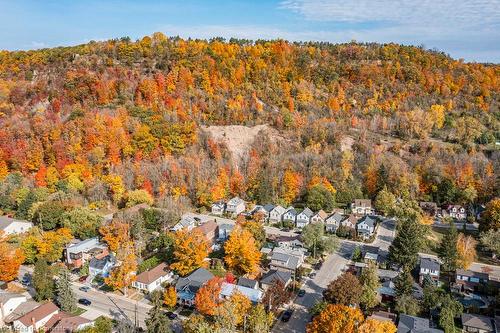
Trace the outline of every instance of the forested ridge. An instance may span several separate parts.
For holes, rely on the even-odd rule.
[[[125,38],[74,46],[30,51],[0,51],[0,210],[28,218],[28,209],[19,207],[31,192],[31,203],[42,200],[34,188],[46,188],[48,193],[65,193],[75,201],[99,208],[109,202],[122,206],[134,189],[144,189],[157,198],[184,197],[197,206],[207,206],[214,201],[234,194],[255,202],[301,203],[317,184],[335,196],[337,203],[344,204],[356,197],[373,197],[385,187],[396,195],[445,203],[484,203],[498,195],[499,152],[495,142],[500,140],[499,65],[466,63],[436,51],[394,44],[369,44],[291,43],[284,41],[210,40],[185,40],[156,33],[135,42]],[[226,147],[212,139],[201,125],[249,125],[268,124],[276,130],[281,139],[268,130],[257,137],[244,162],[237,162]]]

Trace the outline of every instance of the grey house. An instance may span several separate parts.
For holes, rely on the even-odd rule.
[[[401,314],[399,317],[399,321],[397,329],[397,333],[443,333],[443,330],[435,329],[430,327],[430,323],[428,319]]]
[[[356,226],[356,230],[359,237],[365,238],[365,239],[370,237],[374,234],[377,223],[377,221],[375,218],[368,216],[364,215],[361,219],[357,221]]]
[[[335,233],[341,222],[344,218],[344,216],[338,212],[336,212],[328,216],[325,220],[325,225],[326,231],[331,233]]]
[[[296,224],[297,228],[303,228],[309,224],[311,220],[311,218],[314,214],[314,212],[310,209],[307,206],[303,211],[296,215]]]

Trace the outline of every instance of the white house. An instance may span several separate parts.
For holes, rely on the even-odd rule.
[[[311,220],[311,218],[314,214],[313,211],[306,207],[303,211],[296,215],[296,224],[297,228],[303,228],[309,224]]]
[[[11,314],[17,308],[23,303],[27,301],[27,297],[21,294],[0,291],[0,327],[5,326],[5,318]]]
[[[245,211],[245,203],[242,199],[238,197],[234,197],[227,202],[226,208],[226,212],[231,214],[234,216],[236,216]]]
[[[151,292],[161,287],[161,283],[171,280],[173,276],[173,274],[165,263],[161,263],[155,267],[150,270],[141,273],[137,275],[135,280],[132,284],[133,287],[139,290],[147,292]]]
[[[226,205],[223,201],[219,201],[214,203],[211,205],[211,214],[214,215],[220,216],[224,214],[226,206]]]
[[[446,208],[446,213],[452,218],[459,220],[465,220],[467,217],[466,211],[464,207],[460,205],[448,205]]]
[[[285,213],[283,215],[282,220],[284,221],[288,221],[295,222],[297,214],[297,211],[291,206],[287,208]]]
[[[224,241],[228,239],[235,226],[235,224],[225,223],[218,225],[218,237],[217,237],[219,241]]]
[[[286,210],[285,208],[279,205],[277,205],[271,210],[269,214],[269,218],[270,222],[281,222],[284,214],[285,214]]]
[[[336,212],[328,216],[325,220],[325,225],[326,231],[331,233],[335,233],[341,222],[344,218],[344,216],[338,212]]]
[[[358,220],[354,214],[350,214],[349,216],[343,219],[340,223],[341,226],[352,229],[355,229]]]
[[[328,214],[322,210],[319,210],[318,212],[314,214],[311,218],[311,223],[317,223],[322,222],[323,224],[328,216]]]
[[[43,328],[46,323],[55,315],[59,313],[59,309],[52,301],[47,303],[43,304],[14,321],[13,324],[14,329],[16,332],[27,333],[32,333],[37,331]]]
[[[263,297],[263,292],[260,290],[225,282],[223,282],[221,287],[220,298],[227,299],[231,297],[234,292],[238,292],[242,294],[248,298],[248,299],[254,303],[259,303]]]
[[[371,237],[374,233],[376,226],[377,222],[376,219],[369,216],[363,216],[356,224],[356,229],[358,236],[365,238],[367,238]]]
[[[351,204],[351,209],[352,213],[359,215],[370,215],[374,214],[374,210],[370,199],[355,199]]]
[[[440,265],[438,261],[434,259],[430,258],[420,258],[419,283],[423,283],[425,276],[429,276],[432,280],[437,281],[439,280],[440,272]]]
[[[30,221],[20,220],[16,219],[5,216],[0,216],[0,230],[2,230],[3,231],[5,235],[20,234],[24,233],[28,231],[33,227],[33,223],[29,222]]]

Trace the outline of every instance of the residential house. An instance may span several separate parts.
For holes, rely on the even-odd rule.
[[[459,205],[449,205],[444,209],[444,213],[443,216],[448,216],[454,219],[459,220],[464,220],[467,218],[467,214],[465,209],[463,206]]]
[[[265,213],[265,219],[268,220],[270,219],[270,213],[274,210],[276,206],[272,204],[267,204],[263,206]]]
[[[33,227],[33,223],[25,220],[21,220],[12,218],[5,216],[0,216],[0,229],[5,235],[20,234],[24,233],[28,231]]]
[[[245,203],[242,199],[238,197],[234,197],[227,202],[226,208],[226,212],[232,215],[232,216],[236,216],[245,211]]]
[[[389,321],[395,323],[397,319],[397,315],[394,313],[392,313],[384,311],[376,311],[372,313],[373,314],[366,318],[380,321]]]
[[[358,221],[357,217],[353,214],[350,214],[350,215],[344,218],[340,223],[341,226],[347,228],[352,229],[356,229],[356,225]]]
[[[274,241],[277,245],[277,248],[289,248],[293,249],[298,248],[303,248],[304,244],[302,243],[300,235],[291,236],[287,236],[277,235],[279,236],[270,237],[270,239]]]
[[[468,313],[463,313],[461,316],[462,326],[464,332],[483,333],[494,333],[500,331],[500,327],[495,328],[495,321],[493,318],[481,315],[470,314]]]
[[[28,299],[28,300],[19,304],[10,314],[3,317],[3,319],[4,325],[12,327],[13,326],[13,322],[18,319],[40,306],[41,304],[31,299]],[[0,327],[2,327],[1,323]]]
[[[312,215],[311,219],[311,223],[324,223],[326,219],[328,216],[328,214],[322,210],[319,210],[318,212]]]
[[[72,316],[67,314],[59,318],[55,321],[53,325],[50,324],[50,321],[54,321],[57,316],[53,316],[51,320],[45,325],[50,327],[49,332],[54,333],[63,333],[78,332],[86,328],[94,326],[94,322],[88,319],[84,318],[80,316]],[[63,312],[60,312],[59,315],[63,314]]]
[[[362,251],[363,261],[368,264],[370,262],[372,262],[376,264],[378,263],[380,248],[375,246],[363,246]]]
[[[420,284],[422,284],[424,280],[425,276],[429,276],[432,280],[437,281],[439,280],[440,272],[440,264],[437,260],[430,258],[420,258],[419,280]]]
[[[69,245],[65,249],[65,260],[67,265],[73,268],[79,268],[89,261],[93,258],[101,259],[109,254],[108,248],[106,244],[99,242],[99,238],[95,237],[81,241],[77,241]]]
[[[285,214],[286,210],[285,208],[279,205],[276,205],[269,213],[269,221],[274,223],[281,222],[284,214]]]
[[[251,210],[250,209],[249,216],[253,216],[257,214],[263,214],[261,215],[265,217],[263,218],[267,218],[268,213],[264,207],[265,206],[260,205],[255,205]]]
[[[263,296],[263,292],[260,290],[225,282],[223,282],[221,288],[220,297],[223,299],[229,299],[234,292],[238,292],[242,294],[248,298],[251,302],[255,304],[260,302]]]
[[[380,295],[382,301],[385,302],[390,302],[394,301],[396,294],[395,285],[393,281],[392,280],[389,280],[381,282],[380,286],[378,290],[378,294]]]
[[[47,303],[43,304],[31,311],[27,313],[13,322],[13,327],[15,331],[23,333],[31,333],[36,332],[42,329],[51,318],[55,315],[59,313],[59,309],[52,301]]]
[[[0,327],[6,326],[6,320],[5,322],[6,317],[10,315],[23,303],[27,301],[27,297],[21,294],[2,291],[0,291]]]
[[[222,201],[217,201],[211,205],[211,214],[214,215],[220,216],[224,214],[226,208],[226,204]]]
[[[217,223],[213,220],[206,222],[196,227],[195,230],[197,230],[203,234],[211,245],[215,243],[216,239],[219,236],[217,231],[218,227]]]
[[[108,254],[108,255],[104,257],[99,259],[97,258],[92,258],[89,263],[89,276],[92,277],[99,276],[97,275],[104,277],[108,277],[111,270],[115,265],[116,264],[116,260],[113,254]]]
[[[190,306],[194,306],[194,301],[196,294],[201,287],[207,282],[215,276],[209,271],[203,268],[198,268],[186,277],[179,278],[175,286],[177,297],[178,304],[183,305]]]
[[[367,239],[371,237],[374,234],[376,226],[377,226],[377,222],[376,218],[366,215],[357,221],[356,226],[357,235],[362,238]]]
[[[372,215],[374,214],[374,210],[372,206],[372,203],[370,199],[354,199],[354,200],[351,204],[351,210],[353,214],[362,215]]]
[[[400,314],[399,321],[397,329],[397,333],[443,333],[443,331],[438,329],[432,328],[430,327],[430,323],[429,319],[411,316],[404,314]]]
[[[182,229],[184,229],[188,231],[190,231],[195,228],[198,223],[198,221],[195,217],[190,215],[184,214],[179,222],[171,228],[171,231],[178,231]]]
[[[436,203],[434,202],[430,202],[421,201],[419,204],[420,208],[428,215],[433,217],[437,215],[439,211],[439,209]]]
[[[257,280],[249,279],[244,277],[240,277],[237,284],[240,286],[241,286],[257,290],[259,287],[259,283]]]
[[[228,239],[231,233],[235,226],[235,224],[223,223],[225,224],[220,224],[218,227],[218,240],[220,241],[224,241]]]
[[[298,213],[295,209],[295,208],[291,206],[287,208],[285,213],[283,214],[282,219],[284,221],[292,222],[295,223],[296,217]]]
[[[277,281],[277,280],[282,282],[285,287],[286,287],[291,283],[292,279],[292,275],[290,272],[286,271],[275,270],[271,270],[264,274],[260,280],[260,284],[262,289],[265,291]]]
[[[133,287],[139,290],[150,293],[155,290],[160,288],[163,283],[172,279],[173,275],[172,271],[169,270],[167,264],[162,263],[147,271],[141,273],[137,275],[135,280],[132,284]]]
[[[470,270],[456,269],[455,284],[452,286],[454,290],[459,291],[471,291],[469,292],[477,291],[480,286],[489,283],[489,274],[480,272],[476,272]]]
[[[274,248],[271,256],[270,269],[274,270],[278,270],[288,272],[294,277],[297,269],[301,266],[304,260],[304,255],[303,251],[293,249],[279,248]]]
[[[341,213],[337,212],[335,212],[327,217],[325,220],[325,225],[326,231],[331,233],[335,233],[344,217]]]
[[[311,221],[311,219],[314,214],[314,212],[310,209],[307,206],[303,211],[296,215],[296,224],[297,228],[303,228],[308,225]]]

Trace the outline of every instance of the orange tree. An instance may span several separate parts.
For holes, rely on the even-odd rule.
[[[8,238],[3,236],[3,231],[0,231],[0,281],[9,282],[13,280],[17,277],[20,265],[24,262],[25,258],[23,251],[19,248],[15,248],[7,242]]]
[[[224,259],[229,268],[235,273],[239,275],[249,274],[254,276],[258,271],[261,254],[255,243],[255,241],[250,231],[249,231],[240,227],[235,227],[224,247],[225,255]]]
[[[186,275],[198,268],[204,266],[205,262],[204,259],[209,255],[209,245],[204,235],[198,230],[187,231],[183,229],[176,232],[174,238],[174,250],[173,252],[174,262],[171,266],[171,268],[177,271],[182,276]]]
[[[218,277],[214,277],[198,290],[195,299],[195,306],[198,311],[203,314],[208,315],[214,315],[216,308],[221,304],[220,295],[223,281],[224,280]]]
[[[176,287],[170,286],[166,288],[163,294],[163,302],[167,308],[174,308],[177,302],[177,296],[175,288]]]
[[[362,312],[357,308],[353,308],[343,305],[335,304],[329,304],[307,327],[307,333],[353,333],[357,332],[357,328],[364,320]]]

